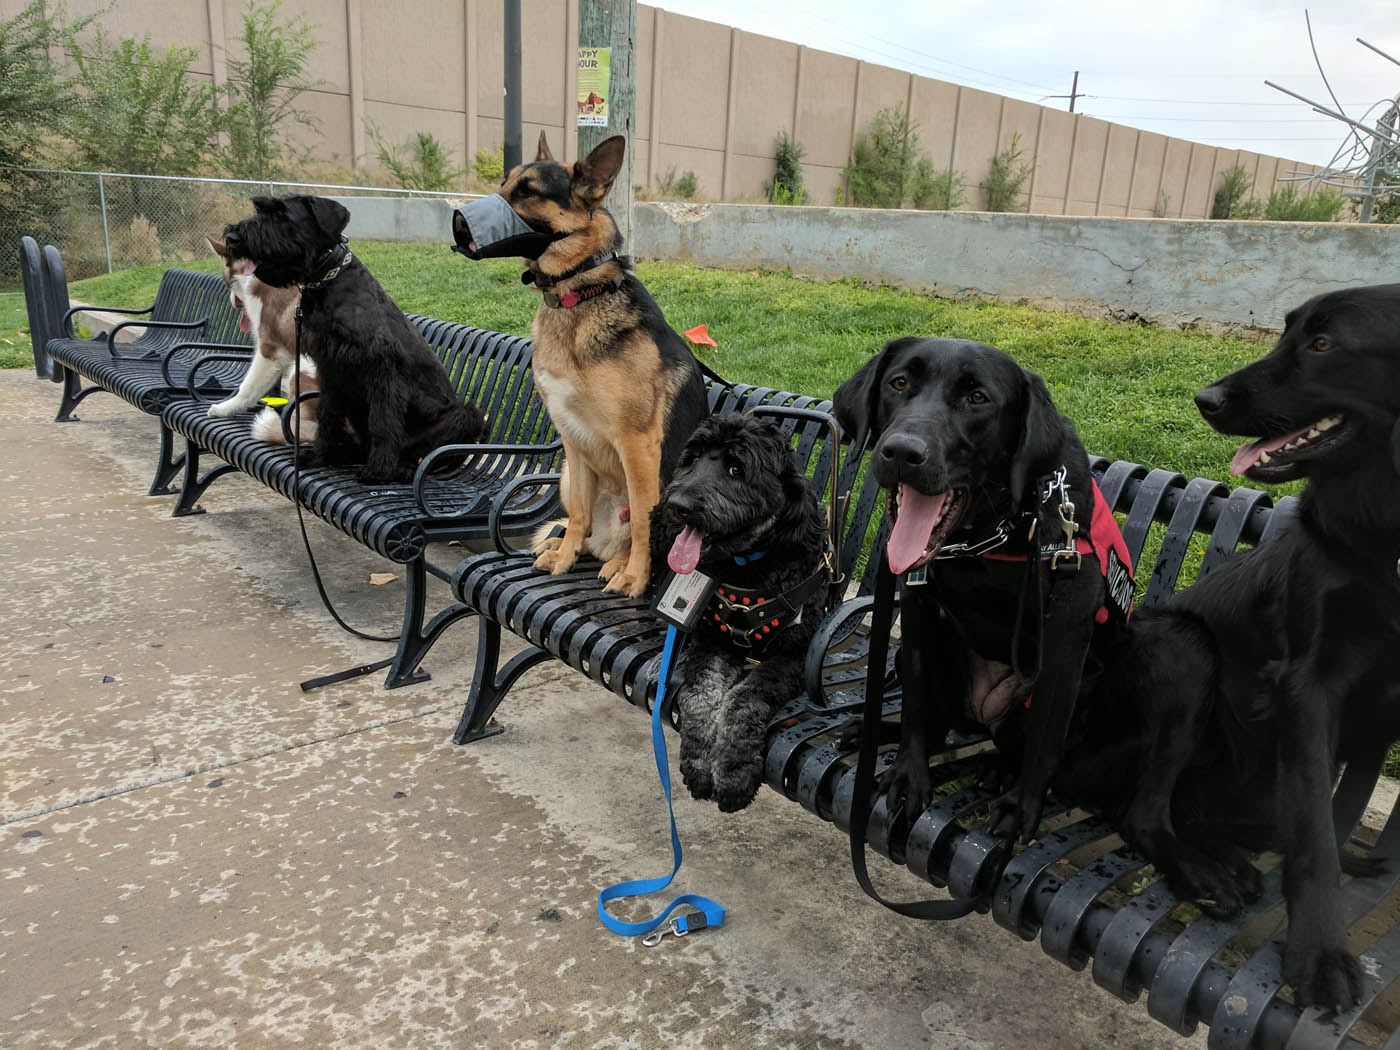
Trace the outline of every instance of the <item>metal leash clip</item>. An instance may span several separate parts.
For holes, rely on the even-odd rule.
[[[642,944],[647,947],[657,946],[668,933],[678,937],[683,937],[698,930],[706,928],[709,924],[704,912],[697,911],[674,916],[667,923],[642,937]]]

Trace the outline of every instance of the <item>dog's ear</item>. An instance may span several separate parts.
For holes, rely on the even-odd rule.
[[[545,132],[542,130],[539,136],[536,161],[555,161],[548,145]]]
[[[1047,387],[1041,377],[1035,373],[1025,372],[1025,404],[1022,433],[1010,463],[1010,487],[1012,499],[1020,510],[1033,505],[1039,495],[1033,491],[1038,478],[1059,465],[1065,439],[1065,421],[1054,405]]]
[[[349,211],[337,201],[327,197],[311,196],[306,198],[308,210],[313,220],[322,231],[331,238],[339,238],[351,218]]]
[[[226,245],[221,241],[217,241],[205,235],[205,240],[214,254],[224,260],[228,260],[228,251]]]
[[[834,413],[843,433],[851,438],[852,454],[860,454],[868,439],[877,439],[882,423],[877,419],[878,394],[886,364],[891,352],[918,341],[918,337],[906,337],[889,342],[838,388],[833,397]]]
[[[271,215],[286,213],[286,205],[283,199],[275,197],[262,195],[250,199],[256,213]]]
[[[622,165],[625,146],[625,136],[617,135],[605,140],[592,150],[588,156],[576,162],[573,169],[572,188],[575,195],[590,209],[597,207],[607,195]]]

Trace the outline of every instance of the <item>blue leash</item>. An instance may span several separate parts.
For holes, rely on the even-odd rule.
[[[722,926],[725,916],[725,908],[706,897],[695,894],[684,894],[676,897],[655,918],[638,922],[625,922],[611,915],[605,908],[607,901],[657,892],[670,885],[682,864],[682,849],[675,822],[668,759],[661,718],[669,673],[677,648],[678,628],[672,624],[668,628],[659,671],[658,687],[651,720],[655,763],[666,798],[670,820],[670,833],[673,855],[673,871],[665,877],[624,881],[599,891],[597,908],[599,919],[612,932],[627,936],[649,935],[642,942],[649,946],[657,944],[667,931],[658,929],[677,906],[687,904],[699,910],[671,918],[668,931],[679,936],[704,928]]]

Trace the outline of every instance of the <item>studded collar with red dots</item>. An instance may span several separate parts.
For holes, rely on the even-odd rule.
[[[760,649],[777,634],[799,622],[803,606],[826,582],[825,572],[820,570],[795,587],[776,595],[738,587],[722,582],[717,585],[706,607],[702,621],[717,629],[739,648]],[[752,555],[745,558],[746,563],[757,559]]]

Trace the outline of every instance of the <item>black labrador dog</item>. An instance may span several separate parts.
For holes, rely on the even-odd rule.
[[[994,803],[988,829],[1002,840],[1033,837],[1071,723],[1086,667],[1092,679],[1100,663],[1094,650],[1120,631],[1132,601],[1131,565],[1116,526],[1091,477],[1085,452],[1072,423],[1057,411],[1042,380],[993,347],[965,340],[904,338],[889,343],[835,392],[835,414],[857,450],[873,439],[871,469],[886,491],[894,519],[886,550],[891,569],[901,577],[903,715],[899,753],[886,779],[892,809],[902,802],[911,821],[931,802],[929,761],[950,731],[974,723],[990,727],[1015,781]]]
[[[253,197],[255,215],[225,228],[229,253],[253,262],[257,278],[274,287],[300,286],[301,348],[315,361],[319,375],[318,428],[313,449],[304,446],[297,452],[302,466],[362,463],[357,479],[369,484],[412,480],[418,460],[440,445],[474,443],[486,434],[487,420],[476,404],[464,400],[454,388],[441,361],[366,267],[349,250],[342,235],[351,215],[340,203],[320,196]]]
[[[731,414],[704,419],[685,445],[673,475],[652,515],[653,573],[662,565],[685,577],[699,570],[718,583],[677,664],[675,704],[680,716],[680,769],[693,798],[714,799],[722,811],[733,812],[750,804],[762,782],[764,741],[768,722],[776,706],[802,693],[803,656],[823,614],[828,579],[822,565],[828,537],[824,515],[781,426],[750,415]]]
[[[1365,872],[1365,865],[1337,848],[1330,797],[1340,764],[1380,749],[1400,734],[1400,317],[1400,284],[1347,289],[1317,296],[1287,314],[1285,331],[1268,355],[1200,390],[1195,400],[1206,421],[1223,433],[1259,438],[1239,448],[1230,472],[1268,483],[1307,477],[1296,520],[1266,544],[1240,553],[1157,609],[1143,609],[1134,619],[1124,660],[1107,674],[1101,718],[1088,719],[1083,766],[1064,770],[1068,791],[1115,814],[1125,839],[1163,870],[1177,895],[1200,900],[1208,913],[1226,917],[1259,893],[1260,877],[1247,851],[1266,848],[1282,851],[1289,922],[1283,974],[1303,1003],[1341,1009],[1353,1005],[1362,993],[1359,963],[1348,950],[1338,885],[1342,871]]]

